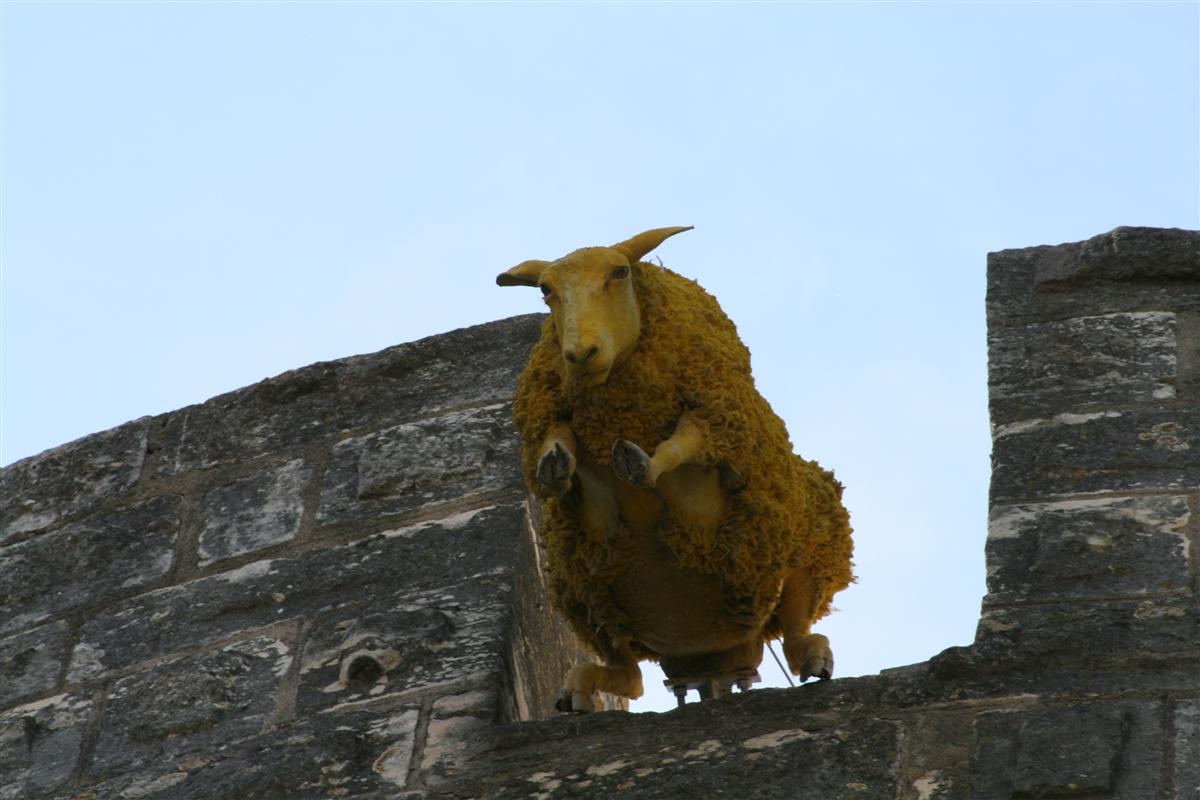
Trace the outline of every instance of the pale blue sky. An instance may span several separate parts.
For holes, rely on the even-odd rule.
[[[718,297],[751,347],[760,388],[788,423],[799,452],[837,470],[856,526],[859,583],[834,601],[841,611],[825,621],[843,676],[908,663],[971,639],[982,593],[988,457],[984,307],[985,254],[992,250],[1083,239],[1121,225],[1200,227],[1200,11],[1199,3],[820,3],[768,4],[2,3],[3,88],[2,390],[0,464],[137,417],[165,412],[312,362],[343,357],[463,326],[542,309],[536,292],[494,287],[494,274],[527,257],[550,258],[657,226],[696,225],[657,252],[666,265],[697,279]]]

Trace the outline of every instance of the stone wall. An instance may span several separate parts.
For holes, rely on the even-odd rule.
[[[0,556],[0,798],[117,798],[381,797],[446,781],[498,722],[547,716],[562,674],[578,654],[566,630],[547,610],[537,568],[510,418],[514,380],[539,333],[541,317],[534,315],[458,331],[367,356],[311,366],[161,417],[141,419],[12,465],[2,472]]]
[[[989,256],[988,301],[993,472],[987,540],[988,590],[974,644],[874,676],[740,694],[662,714],[609,713],[544,719],[561,673],[576,655],[542,594],[535,527],[519,485],[508,405],[514,378],[537,331],[538,317],[517,318],[292,373],[163,417],[140,420],[13,465],[4,471],[0,573],[0,798],[551,798],[628,792],[635,797],[826,798],[979,800],[1047,797],[1200,800],[1200,232],[1122,228],[1082,243],[999,252]]]

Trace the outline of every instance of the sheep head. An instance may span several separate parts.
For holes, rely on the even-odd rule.
[[[604,383],[613,369],[619,367],[632,351],[640,336],[641,322],[633,275],[640,260],[670,236],[692,229],[688,226],[653,229],[611,246],[581,248],[555,261],[532,260],[523,262],[498,276],[496,281],[499,286],[532,286],[540,289],[554,320],[563,359],[563,373],[569,385],[596,386]]]

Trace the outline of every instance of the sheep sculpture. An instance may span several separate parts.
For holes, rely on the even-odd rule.
[[[812,622],[828,614],[832,596],[851,582],[851,531],[840,485],[828,471],[795,455],[784,424],[754,387],[748,350],[715,299],[695,282],[641,259],[666,239],[691,227],[650,230],[611,247],[585,247],[555,261],[528,260],[497,276],[498,285],[539,287],[551,312],[517,386],[514,408],[525,480],[542,502],[547,571],[552,601],[578,637],[603,661],[573,667],[556,705],[560,711],[592,711],[597,691],[634,699],[643,693],[639,660],[657,660],[682,701],[680,686],[725,684],[757,673],[764,642],[781,637],[788,668],[802,679],[831,677],[834,659],[826,636],[811,633]]]

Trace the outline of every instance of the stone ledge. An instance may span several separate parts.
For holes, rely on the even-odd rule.
[[[920,664],[872,677],[842,679],[790,689],[760,689],[660,714],[604,713],[498,727],[495,741],[478,755],[478,765],[452,783],[431,788],[426,796],[432,800],[468,797],[507,798],[606,796],[618,791],[635,798],[715,797],[758,798],[790,797],[972,800],[1018,796],[1025,790],[1069,794],[1073,776],[1080,773],[1102,793],[1117,791],[1120,797],[1152,797],[1162,784],[1163,706],[1171,695],[1158,688],[1132,694],[1109,676],[1061,675],[1030,691],[1013,691],[1004,675],[977,679],[941,679],[931,664]],[[1191,699],[1200,696],[1200,687],[1193,684],[1178,708],[1184,728],[1193,723]],[[1007,760],[993,757],[1003,749],[1022,767],[1010,773]],[[1140,759],[1155,754],[1154,770],[1139,769]],[[1048,745],[1067,741],[1066,749]]]
[[[1106,281],[1187,281],[1200,282],[1200,232],[1175,228],[1119,227],[1109,232],[1081,242],[1048,248],[1039,260],[1035,278],[1039,291],[1056,291],[1069,286]]]
[[[1069,317],[1141,310],[1169,311],[1195,309],[1200,303],[1200,231],[1157,228],[1123,227],[1082,242],[999,251],[988,254],[987,304],[990,330],[1024,318],[1060,319]]]

